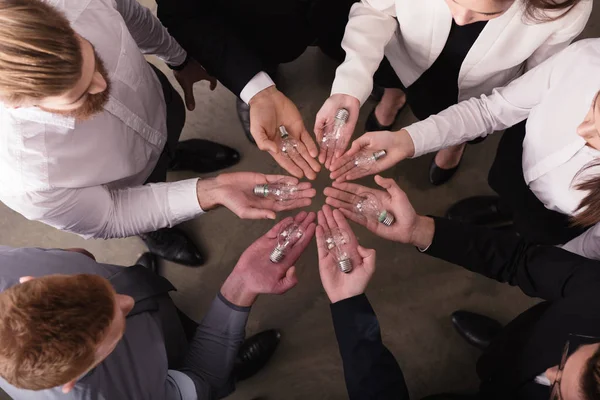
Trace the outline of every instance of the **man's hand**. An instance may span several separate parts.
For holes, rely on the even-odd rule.
[[[278,164],[293,176],[300,178],[304,176],[312,180],[316,178],[316,174],[320,171],[320,166],[315,158],[318,153],[317,147],[305,127],[301,116],[296,106],[284,94],[277,90],[275,86],[270,86],[257,94],[249,101],[250,111],[250,131],[260,150],[268,151]],[[290,136],[298,142],[297,155],[288,156],[280,151],[281,143],[281,138],[278,128],[284,125]]]
[[[309,182],[298,183],[298,179],[293,177],[277,175],[267,175],[250,172],[239,172],[222,174],[213,179],[199,180],[197,186],[198,201],[203,210],[207,211],[221,205],[226,207],[242,219],[276,219],[276,212],[304,207],[311,205],[311,198],[316,195],[316,190],[312,188]],[[256,185],[281,182],[298,185],[297,198],[293,200],[279,201],[254,195],[253,190]]]
[[[281,221],[262,237],[257,240],[243,253],[235,267],[223,285],[220,293],[233,304],[245,307],[252,305],[259,294],[283,294],[295,286],[298,280],[295,274],[295,263],[309,244],[315,232],[315,213],[300,212],[294,219],[290,217]],[[288,250],[283,260],[278,263],[271,262],[269,258],[271,251],[277,246],[279,230],[292,220],[301,226],[304,231],[302,238]]]
[[[434,230],[434,221],[430,218],[417,215],[405,193],[401,190],[393,179],[387,179],[375,175],[375,182],[386,190],[384,191],[377,190],[351,183],[333,182],[332,187],[325,188],[326,203],[339,209],[349,219],[364,226],[378,236],[403,243],[409,243],[423,249],[428,247],[432,243]],[[355,212],[354,204],[361,199],[358,195],[365,192],[373,194],[379,201],[382,207],[393,214],[395,218],[394,223],[389,227],[377,221],[371,220]]]
[[[327,99],[317,114],[314,129],[317,141],[321,145],[326,128],[332,124],[339,109],[344,108],[349,111],[349,118],[345,125],[342,129],[341,136],[333,148],[329,147],[321,146],[319,156],[319,162],[329,170],[334,159],[342,155],[349,143],[353,133],[359,116],[360,102],[357,98],[349,95],[339,94],[334,94]]]
[[[362,294],[365,290],[375,270],[376,254],[375,250],[362,248],[358,243],[355,236],[346,220],[339,210],[332,211],[330,207],[324,205],[322,211],[318,212],[318,225],[316,229],[316,236],[318,252],[320,274],[323,286],[331,302],[333,303]],[[352,255],[353,269],[350,273],[344,273],[340,271],[336,263],[336,259],[328,248],[326,240],[326,233],[335,227],[347,233],[350,239],[347,248]]]
[[[195,101],[193,91],[193,87],[194,83],[204,80],[207,80],[210,84],[210,89],[211,91],[215,89],[217,85],[217,80],[208,74],[206,70],[196,61],[194,59],[190,59],[187,65],[180,71],[173,71],[174,76],[183,90],[186,106],[189,111],[193,111],[195,108]]]
[[[368,132],[353,142],[351,148],[343,155],[332,163],[330,178],[342,182],[348,180],[352,180],[383,171],[393,166],[404,159],[414,155],[414,145],[410,136],[406,130],[402,130],[398,132],[384,131]],[[385,150],[387,154],[372,165],[370,169],[366,170],[357,168],[354,162],[356,157],[359,153],[364,152],[371,154],[380,150]]]

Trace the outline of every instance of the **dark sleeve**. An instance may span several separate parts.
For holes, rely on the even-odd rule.
[[[194,383],[199,400],[215,399],[224,397],[232,392],[234,388],[233,383],[230,378],[236,356],[245,336],[245,329],[250,308],[233,305],[219,293],[213,302],[208,312],[200,323],[192,340],[189,345],[189,350],[184,360],[183,367],[179,370],[191,378]]]
[[[482,227],[472,226],[441,218],[435,218],[435,232],[432,244],[425,253],[452,263],[495,280],[517,286],[527,295],[548,300],[565,297],[586,291],[600,292],[598,288],[600,284],[600,262],[588,259],[554,246],[536,245],[526,242],[514,233],[497,231]]]
[[[394,357],[382,342],[378,320],[366,296],[364,294],[331,304],[331,310],[334,327],[343,363],[345,379],[349,397],[352,400],[381,399],[408,400],[409,396],[402,372]]]
[[[228,22],[218,13],[210,9],[210,6],[202,7],[202,13],[198,11],[198,6],[189,1],[175,0],[158,0],[158,17],[171,34],[188,53],[194,59],[200,63],[206,69],[208,73],[217,78],[222,84],[239,97],[240,93],[249,81],[258,73],[265,70],[263,63],[255,50],[244,43],[232,22]]]

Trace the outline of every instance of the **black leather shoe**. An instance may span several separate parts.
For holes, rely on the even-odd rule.
[[[200,139],[190,139],[178,143],[175,153],[175,157],[170,166],[170,170],[177,171],[185,170],[200,173],[209,173],[230,167],[236,164],[240,161],[240,154],[235,150],[229,147],[211,141]]]
[[[457,166],[450,169],[445,169],[438,166],[435,161],[435,155],[431,162],[429,170],[429,179],[430,183],[436,186],[442,185],[452,178],[460,166],[461,161]]]
[[[375,106],[368,116],[365,125],[365,132],[378,131],[390,131],[400,114],[406,107],[407,103],[405,103],[398,111],[396,115],[392,124],[388,125],[382,125],[377,119],[375,112],[376,107]]]
[[[165,228],[152,232],[139,235],[147,246],[150,252],[166,260],[189,266],[201,266],[204,262],[204,258],[200,252],[189,238],[181,231],[175,228]]]
[[[238,98],[236,98],[236,109],[238,117],[243,128],[245,134],[247,138],[252,144],[257,145],[251,133],[250,128],[250,107],[245,102]]]
[[[499,322],[488,317],[478,314],[466,311],[459,310],[454,312],[452,315],[452,323],[459,334],[471,345],[483,350],[487,348],[495,337],[500,333],[503,327]]]
[[[500,228],[512,225],[512,215],[504,210],[500,206],[500,198],[497,196],[474,196],[459,201],[450,207],[446,213],[446,218],[469,224],[489,227],[490,228]]]
[[[240,349],[236,358],[233,373],[236,380],[239,381],[250,378],[266,365],[269,360],[274,353],[280,341],[281,334],[278,330],[270,329],[259,333],[245,340]]]
[[[136,265],[140,265],[144,267],[157,274],[158,272],[158,263],[155,255],[149,252],[146,252],[139,257],[135,264]]]

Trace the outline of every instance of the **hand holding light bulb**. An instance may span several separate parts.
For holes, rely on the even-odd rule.
[[[267,175],[250,172],[240,172],[236,173],[222,174],[212,179],[199,180],[197,186],[199,203],[203,210],[207,211],[220,205],[224,206],[243,219],[275,219],[276,212],[298,208],[305,207],[311,204],[311,198],[316,195],[316,191],[311,186],[310,182],[299,183],[297,178],[278,175]],[[271,196],[255,196],[255,189],[260,186],[286,188],[288,195],[293,196],[293,201],[281,201]]]
[[[318,225],[316,229],[316,235],[319,263],[319,270],[323,286],[331,302],[334,303],[364,293],[365,289],[375,270],[375,261],[376,255],[375,250],[367,249],[360,246],[347,221],[339,210],[333,210],[326,204],[318,214]],[[352,261],[352,271],[343,271],[338,260],[339,251],[331,248],[331,240],[328,241],[328,233],[335,235],[343,235],[347,241],[343,250]]]
[[[430,238],[421,239],[421,231],[432,223],[432,219],[417,215],[406,195],[399,187],[393,179],[387,179],[375,175],[375,182],[384,189],[384,191],[374,189],[351,183],[333,182],[332,187],[328,187],[323,191],[326,196],[326,203],[340,210],[344,216],[353,221],[364,226],[378,236],[403,243],[411,243],[420,248],[427,248],[431,242],[426,243]],[[381,208],[392,214],[396,218],[389,227],[372,217],[365,217],[357,213],[356,205],[364,199],[367,193],[376,199]]]
[[[353,142],[351,148],[344,154],[333,162],[330,169],[331,171],[330,178],[340,182],[342,181],[353,180],[389,169],[404,159],[414,155],[414,145],[410,136],[407,131],[403,130],[397,132],[384,131],[372,132],[368,132]],[[385,150],[385,154],[380,153]]]

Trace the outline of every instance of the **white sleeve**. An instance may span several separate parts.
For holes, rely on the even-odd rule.
[[[182,64],[187,57],[187,53],[169,33],[156,16],[152,14],[151,10],[143,6],[136,0],[115,0],[118,12],[121,14],[130,33],[140,49],[145,54],[153,54],[168,64],[175,66]]]
[[[569,66],[574,52],[567,49],[549,59],[512,82],[506,87],[494,89],[490,96],[483,95],[479,98],[472,98],[452,106],[438,114],[404,128],[408,131],[414,143],[415,151],[415,157],[468,141],[514,125],[528,118],[531,109],[541,102],[550,87],[553,76],[558,68],[564,66],[566,59]]]
[[[346,53],[345,61],[337,68],[335,79],[332,86],[331,94],[344,94],[352,96],[358,99],[362,105],[367,99],[372,89],[373,83],[373,76],[384,56],[384,49],[396,30],[397,24],[394,0],[364,0],[352,6],[342,42],[342,47]]]
[[[30,219],[42,222],[61,230],[77,234],[85,238],[115,238],[132,236],[166,227],[171,227],[204,213],[198,202],[196,188],[198,179],[191,179],[176,182],[153,184],[117,190],[110,190],[104,186],[98,186],[74,189],[58,189],[50,191],[29,193],[16,197],[2,198],[6,205]]]
[[[600,260],[600,225],[596,224],[577,237],[562,246],[558,246],[568,251],[585,257],[591,259]]]
[[[526,60],[526,71],[530,70],[543,62],[547,59],[568,47],[571,42],[582,32],[586,25],[591,14],[593,3],[591,0],[583,0],[577,4],[563,17],[557,21],[564,23],[564,27],[553,34]]]
[[[249,105],[250,100],[258,93],[263,90],[271,86],[274,86],[275,84],[268,74],[261,71],[254,76],[244,87],[240,93],[240,99]]]

